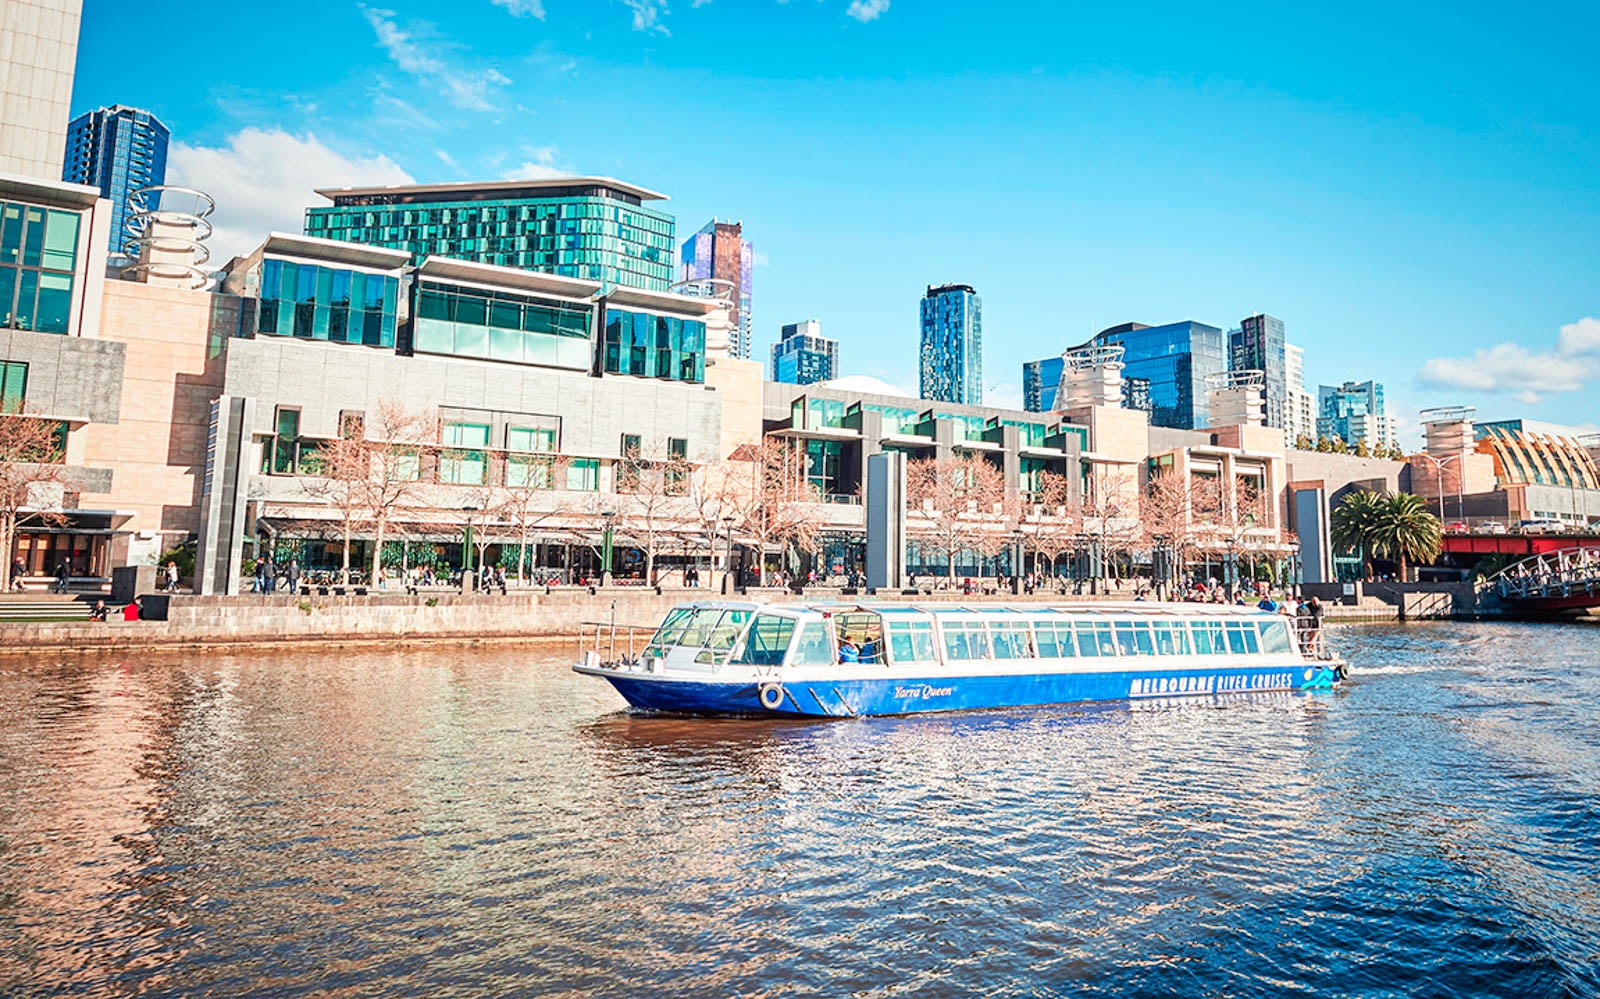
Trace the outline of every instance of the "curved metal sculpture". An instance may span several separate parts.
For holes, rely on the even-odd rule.
[[[129,237],[122,247],[123,253],[135,261],[121,271],[126,276],[141,276],[187,285],[193,290],[201,290],[211,282],[211,276],[202,268],[210,259],[210,250],[204,243],[215,231],[209,219],[216,206],[214,199],[205,192],[185,186],[160,184],[137,189],[129,195],[126,232]]]
[[[1500,597],[1510,603],[1532,609],[1555,611],[1572,611],[1600,606],[1600,549],[1573,547],[1530,557],[1505,568],[1485,582],[1494,585]]]

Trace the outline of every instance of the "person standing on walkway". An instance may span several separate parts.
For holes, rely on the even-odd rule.
[[[55,573],[56,583],[55,592],[63,594],[68,592],[71,575],[66,560],[58,562]]]
[[[298,595],[299,584],[301,577],[301,568],[297,559],[292,558],[285,571],[287,587],[291,595]]]

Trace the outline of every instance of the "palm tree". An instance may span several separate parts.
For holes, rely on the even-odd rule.
[[[1359,553],[1370,579],[1372,557],[1391,559],[1398,563],[1400,579],[1405,580],[1408,564],[1428,563],[1437,558],[1442,542],[1442,526],[1438,518],[1429,512],[1424,498],[1411,494],[1380,494],[1363,490],[1350,493],[1332,515],[1330,534],[1332,542],[1341,550]]]
[[[1365,490],[1357,490],[1347,495],[1331,515],[1330,540],[1340,550],[1356,554],[1363,559],[1364,574],[1368,579],[1372,575],[1370,558],[1377,553],[1374,543],[1378,535],[1378,528],[1384,507],[1384,501],[1378,494]]]
[[[1429,563],[1437,558],[1442,544],[1442,525],[1438,518],[1428,511],[1425,498],[1412,494],[1403,493],[1384,496],[1372,546],[1374,552],[1398,562],[1400,581],[1405,582],[1408,563],[1417,564]]]

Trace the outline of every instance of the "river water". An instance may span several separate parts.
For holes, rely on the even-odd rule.
[[[1336,645],[1355,662],[1355,681],[1341,693],[831,722],[698,721],[632,716],[604,683],[570,673],[568,650],[546,647],[141,656],[66,662],[0,662],[0,995],[309,996],[963,996],[1600,996],[1600,627],[1453,624],[1334,629]]]

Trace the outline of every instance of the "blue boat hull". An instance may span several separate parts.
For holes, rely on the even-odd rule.
[[[634,708],[657,712],[724,715],[782,715],[824,717],[890,715],[1253,692],[1326,689],[1338,679],[1331,668],[1302,664],[1184,670],[1157,673],[1124,671],[830,680],[787,680],[766,695],[771,707],[762,704],[763,685],[753,682],[709,682],[609,671],[600,672]]]

